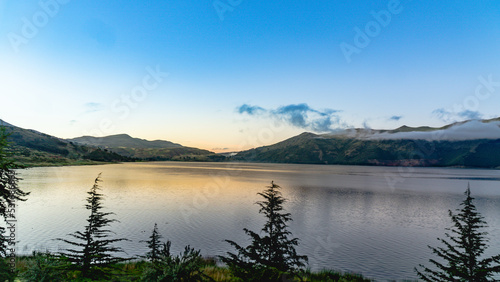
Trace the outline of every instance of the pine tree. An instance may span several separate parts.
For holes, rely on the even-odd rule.
[[[79,231],[68,234],[78,240],[74,241],[59,238],[57,239],[79,248],[77,249],[65,249],[66,253],[60,253],[81,270],[83,277],[92,278],[104,277],[107,274],[102,270],[115,263],[127,260],[113,255],[113,253],[119,252],[123,252],[121,248],[115,247],[112,244],[116,242],[126,240],[125,238],[113,239],[109,239],[111,230],[105,228],[118,220],[114,219],[108,219],[107,216],[115,214],[111,212],[102,212],[101,210],[103,207],[101,203],[104,196],[97,191],[100,190],[99,183],[101,174],[99,174],[95,181],[93,186],[88,193],[86,209],[90,210],[90,215],[87,220],[87,224],[83,232]]]
[[[157,223],[155,223],[154,228],[149,240],[145,241],[140,241],[147,243],[149,250],[144,257],[148,259],[151,263],[157,263],[164,257],[170,256],[170,248],[171,242],[167,241],[166,243],[162,243],[161,240],[164,237],[158,232]]]
[[[287,199],[282,197],[279,186],[271,182],[271,186],[268,186],[264,192],[258,194],[265,200],[256,202],[260,207],[259,213],[264,214],[268,220],[260,231],[264,233],[262,237],[257,233],[244,228],[245,233],[251,237],[251,244],[246,247],[242,247],[233,241],[225,240],[239,251],[235,254],[228,251],[227,257],[221,257],[221,260],[226,263],[235,275],[245,280],[249,281],[278,280],[289,274],[296,275],[300,269],[304,267],[307,262],[307,256],[298,256],[294,247],[298,245],[298,238],[289,239],[291,233],[288,229],[287,222],[292,220],[290,213],[283,212],[283,205]]]
[[[480,230],[487,227],[487,223],[476,209],[470,191],[470,185],[465,192],[466,198],[461,204],[462,208],[455,215],[449,209],[449,215],[453,223],[453,227],[445,229],[452,233],[444,233],[448,240],[437,238],[445,246],[436,248],[429,246],[433,253],[437,255],[442,262],[432,259],[428,260],[438,269],[434,270],[421,265],[422,271],[415,268],[418,276],[425,281],[494,281],[489,279],[496,273],[500,272],[500,254],[489,258],[481,259],[482,255],[488,247],[486,237],[487,233]]]
[[[8,151],[9,143],[7,139],[9,135],[7,132],[5,127],[0,126],[0,215],[6,223],[10,219],[15,219],[16,201],[26,201],[25,197],[29,195],[29,192],[24,192],[19,188],[18,183],[20,179],[14,169],[17,167],[14,162],[10,158],[10,152]],[[9,249],[15,249],[15,241],[10,237],[5,236],[6,229],[4,227],[0,227],[0,279],[3,281],[13,279],[13,274],[4,259],[8,254]],[[7,224],[12,228],[12,222]],[[16,255],[11,252],[10,256]],[[16,223],[14,221],[14,229]]]
[[[63,281],[67,281],[67,278],[64,272],[64,269],[67,268],[67,261],[60,258],[56,255],[52,254],[48,251],[44,252],[34,251],[31,256],[26,262],[26,271],[22,273],[21,277],[23,278],[23,281],[52,282]]]
[[[200,254],[200,250],[196,250],[188,245],[185,248],[184,252],[175,257],[170,254],[171,241],[164,243],[159,240],[163,237],[158,231],[156,222],[149,241],[141,241],[148,244],[149,250],[144,257],[145,257],[152,263],[145,268],[142,277],[142,281],[153,281],[157,282],[162,281],[212,281],[212,279],[203,273],[202,268],[204,266],[204,262]]]
[[[7,139],[9,135],[6,131],[5,127],[0,127],[0,216],[4,217],[4,219],[14,216],[10,211],[14,208],[15,210],[15,201],[19,200],[22,201],[26,201],[25,197],[30,194],[23,191],[18,186],[19,179],[16,172],[13,169],[17,167],[13,161],[9,158],[10,154],[7,150],[9,143]]]

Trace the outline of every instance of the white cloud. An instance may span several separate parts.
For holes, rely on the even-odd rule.
[[[495,121],[486,123],[478,120],[473,120],[464,123],[458,124],[446,129],[427,132],[421,132],[413,131],[415,132],[381,133],[374,133],[370,135],[360,136],[360,138],[372,139],[416,139],[433,141],[446,140],[463,140],[486,139],[500,139],[500,121]]]

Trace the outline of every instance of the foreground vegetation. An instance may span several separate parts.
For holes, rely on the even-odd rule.
[[[35,255],[18,257],[16,261],[17,281],[91,281],[83,278],[80,271],[63,271],[59,269],[65,263],[47,259],[47,254],[39,254]],[[110,273],[111,279],[92,280],[95,281],[162,281],[160,280],[148,280],[144,278],[144,272],[154,266],[147,259],[115,264]],[[315,272],[305,270],[302,276],[302,281],[350,281],[357,282],[374,281],[357,274],[346,273],[330,270],[323,270]],[[243,281],[234,276],[228,267],[217,266],[214,258],[203,258],[199,272],[205,276],[205,281]],[[297,278],[283,281],[301,281]],[[186,281],[194,281],[192,280],[183,280]]]
[[[279,186],[271,182],[271,186],[268,186],[264,192],[258,194],[265,199],[256,203],[260,206],[259,213],[263,214],[268,219],[260,233],[257,233],[245,228],[245,233],[251,237],[251,244],[245,247],[241,246],[235,242],[230,240],[225,240],[237,250],[237,254],[230,252],[225,256],[220,257],[222,261],[226,264],[234,275],[245,281],[280,281],[297,277],[301,278],[302,272],[308,261],[307,256],[297,254],[295,248],[298,244],[299,238],[288,238],[292,235],[288,228],[287,222],[292,220],[290,213],[284,213],[282,204],[287,200],[282,197]]]
[[[83,230],[69,234],[71,239],[57,238],[72,246],[60,253],[35,252],[30,256],[16,258],[16,271],[3,270],[9,276],[4,279],[12,281],[15,275],[19,281],[371,281],[359,275],[341,273],[328,270],[313,272],[303,268],[308,257],[297,255],[294,248],[298,243],[298,238],[288,239],[287,221],[291,220],[290,214],[281,212],[284,200],[278,190],[279,186],[273,183],[261,195],[265,200],[258,203],[261,207],[261,211],[269,219],[262,230],[265,236],[261,236],[246,229],[244,230],[253,238],[252,244],[244,248],[229,240],[226,241],[237,248],[240,254],[236,255],[229,252],[227,257],[219,257],[228,267],[221,267],[216,258],[202,258],[200,251],[187,246],[179,255],[172,255],[170,249],[171,241],[162,242],[163,236],[159,233],[156,223],[148,240],[142,242],[148,246],[149,251],[139,259],[133,261],[114,255],[122,250],[112,245],[126,238],[111,238],[111,230],[107,229],[114,220],[109,218],[114,213],[102,211],[103,195],[99,193],[100,174],[88,194],[86,208],[91,211]]]
[[[307,257],[296,254],[295,247],[298,243],[298,238],[288,238],[291,234],[286,223],[291,220],[291,214],[283,212],[282,204],[285,200],[279,191],[280,187],[272,182],[268,189],[259,194],[265,199],[259,202],[260,211],[268,220],[262,229],[262,236],[245,228],[245,232],[252,237],[252,243],[246,247],[242,247],[230,240],[225,240],[237,249],[238,254],[229,253],[218,258],[228,267],[221,267],[214,258],[208,259],[201,256],[200,251],[187,246],[178,256],[170,252],[171,241],[163,242],[156,223],[148,240],[142,242],[148,246],[149,251],[141,258],[129,259],[115,255],[123,251],[113,244],[128,239],[122,238],[113,238],[113,233],[109,228],[111,223],[117,220],[109,218],[115,213],[102,211],[103,194],[101,194],[99,184],[101,182],[99,174],[88,194],[86,208],[90,213],[82,230],[69,234],[70,239],[56,238],[71,246],[59,253],[35,252],[30,256],[17,259],[15,272],[5,268],[3,272],[7,275],[4,280],[12,281],[16,275],[22,281],[371,281],[358,275],[344,274],[326,270],[315,273],[305,269]]]
[[[442,247],[429,247],[441,260],[430,259],[429,262],[435,265],[433,269],[420,265],[420,269],[414,268],[420,278],[425,281],[490,281],[495,273],[500,273],[500,254],[485,259],[483,255],[488,247],[488,243],[487,233],[483,231],[487,224],[474,205],[469,185],[465,193],[466,198],[461,204],[462,208],[457,210],[457,215],[449,209],[449,215],[453,223],[452,227],[447,229],[450,233],[445,233],[446,239],[437,239],[442,243]]]

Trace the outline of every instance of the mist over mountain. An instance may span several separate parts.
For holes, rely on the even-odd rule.
[[[342,135],[360,139],[383,140],[412,139],[416,140],[439,141],[469,140],[484,139],[500,139],[500,118],[494,118],[496,119],[482,120],[470,120],[451,124],[438,128],[434,128],[425,126],[419,127],[411,127],[405,126],[392,130],[352,129],[332,135]]]
[[[408,166],[434,166],[479,167],[495,168],[500,166],[500,118],[486,120],[474,120],[459,122],[436,128],[424,126],[418,127],[403,126],[393,130],[352,129],[326,134],[304,133],[275,144],[226,155],[218,154],[202,149],[187,147],[169,141],[161,140],[150,141],[132,137],[126,134],[121,134],[103,137],[84,136],[65,140],[29,129],[23,129],[0,120],[0,125],[5,126],[10,134],[11,149],[17,161],[22,165],[28,166],[39,165],[58,165],[94,162],[115,162],[141,160],[150,161],[236,161],[259,162],[317,164]]]
[[[422,127],[415,128],[404,126],[394,130],[352,129],[332,134],[324,134],[304,133],[273,145],[261,147],[241,152],[230,159],[234,161],[316,164],[371,165],[406,166],[445,166],[468,167],[500,167],[500,120],[495,118],[490,120],[475,120],[451,124],[440,128]]]

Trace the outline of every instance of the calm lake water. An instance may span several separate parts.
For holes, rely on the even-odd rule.
[[[413,268],[421,263],[428,265],[427,259],[434,258],[426,245],[439,246],[438,237],[444,237],[445,228],[452,226],[447,211],[458,208],[469,182],[476,205],[488,223],[490,243],[489,255],[500,253],[500,170],[336,166],[277,164],[153,162],[71,167],[34,168],[20,171],[22,189],[31,193],[27,202],[19,202],[17,236],[19,254],[30,254],[34,249],[57,251],[66,247],[63,243],[52,239],[83,229],[88,213],[84,206],[88,191],[97,175],[102,172],[102,192],[105,196],[104,205],[107,211],[112,211],[120,222],[111,225],[118,237],[126,237],[132,241],[119,243],[129,256],[142,255],[147,251],[145,244],[138,241],[147,240],[156,221],[165,240],[171,240],[174,253],[178,253],[187,245],[200,249],[203,255],[210,256],[222,255],[233,250],[223,239],[229,239],[245,246],[249,241],[242,228],[259,231],[265,221],[255,202],[261,200],[258,195],[272,180],[282,187],[283,196],[289,199],[284,208],[293,215],[290,229],[295,237],[300,238],[298,253],[309,256],[309,266],[314,270],[329,268],[360,273],[378,280],[416,278]]]

